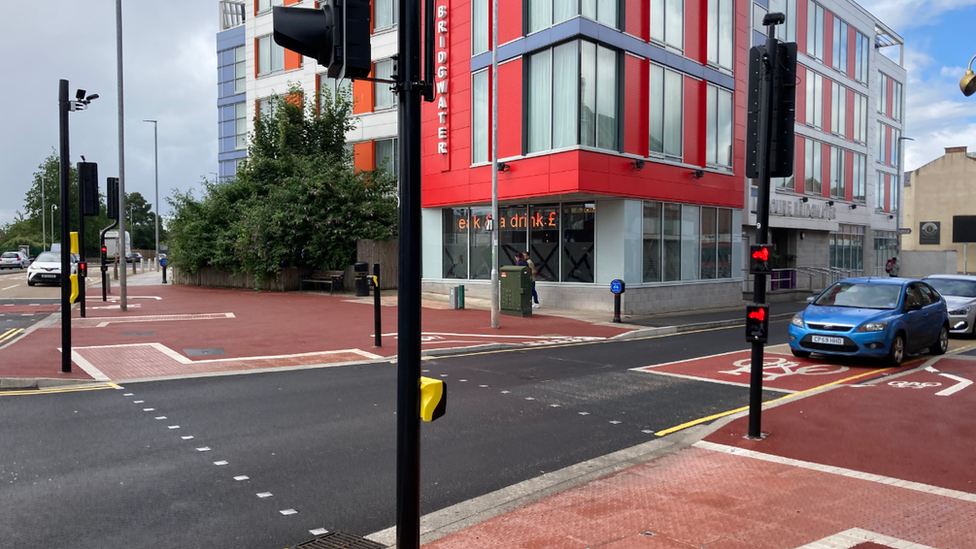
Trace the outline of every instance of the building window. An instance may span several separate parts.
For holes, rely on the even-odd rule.
[[[449,279],[465,279],[469,278],[468,267],[468,257],[469,223],[468,212],[466,208],[442,209],[443,230],[442,235],[442,277]]]
[[[618,7],[619,0],[527,0],[528,22],[527,30],[530,34],[580,15],[614,28],[619,28]]]
[[[682,155],[682,122],[683,78],[681,74],[654,64],[650,64],[650,134],[649,145],[650,153],[662,154],[680,159]]]
[[[807,55],[823,62],[824,58],[824,40],[825,34],[824,30],[825,16],[824,8],[810,0],[807,15],[808,24],[807,35]]]
[[[489,85],[488,70],[483,70],[472,75],[472,164],[484,163],[489,161]]]
[[[854,164],[853,169],[853,200],[862,204],[866,202],[866,182],[867,160],[866,155],[855,153],[853,157]]]
[[[829,234],[830,267],[852,271],[849,275],[855,275],[863,269],[863,252],[864,230],[863,226],[840,224],[838,232]]]
[[[804,190],[805,194],[812,194],[816,196],[822,196],[822,143],[810,139],[805,139],[805,167]]]
[[[889,157],[890,157],[890,165],[894,167],[899,167],[899,159],[900,147],[899,145],[901,132],[899,129],[891,127],[891,149]]]
[[[529,153],[578,145],[590,146],[617,151],[618,117],[617,93],[618,55],[616,51],[587,41],[574,41],[531,55],[526,67],[528,100],[526,117],[527,139],[526,148]]]
[[[734,40],[733,36],[734,22],[734,7],[733,0],[708,0],[708,23],[707,60],[709,64],[717,66],[730,72],[733,71],[733,54]]]
[[[887,163],[885,141],[885,126],[880,120],[877,124],[877,135],[876,139],[877,143],[876,150],[877,155],[876,162],[884,164]]]
[[[887,85],[888,77],[883,73],[878,72],[878,78],[879,84],[877,108],[878,113],[885,115],[887,115]]]
[[[818,128],[823,128],[822,120],[823,98],[823,78],[820,74],[807,70],[806,87],[806,124]]]
[[[234,66],[235,74],[235,93],[245,93],[246,89],[246,54],[244,46],[240,46],[234,49],[235,62]]]
[[[797,0],[786,0],[780,3],[784,10],[785,20],[782,40],[785,42],[796,42],[797,10]]]
[[[644,202],[643,209],[643,237],[642,282],[660,282],[662,278],[661,237],[662,204],[658,202]]]
[[[847,112],[847,89],[843,86],[835,82],[831,84],[832,90],[831,133],[842,136],[846,136]]]
[[[830,147],[830,196],[835,199],[846,200],[846,170],[845,161],[846,155],[843,149],[836,147]]]
[[[397,96],[393,93],[390,83],[374,82],[374,105],[375,109],[381,109],[393,107],[397,105]],[[374,64],[374,78],[390,80],[393,78],[393,71],[394,63],[392,59],[379,61]]]
[[[380,30],[392,27],[396,25],[398,21],[398,0],[373,0],[374,14],[374,32]]]
[[[848,24],[835,15],[833,25],[833,55],[832,64],[833,68],[845,74],[847,73],[848,59],[848,39],[849,33],[848,28]]]
[[[234,105],[235,113],[235,150],[245,149],[247,145],[246,102],[239,102]]]
[[[885,173],[878,171],[877,173],[875,196],[876,194],[875,208],[883,211],[885,203]]]
[[[897,82],[893,82],[892,103],[892,117],[894,120],[901,121],[902,117],[902,101],[903,87],[902,83],[895,81]]]
[[[709,85],[707,89],[707,127],[706,160],[707,164],[729,168],[732,166],[732,93],[724,89]]]
[[[593,283],[595,278],[595,203],[579,203],[577,204],[563,204],[562,209],[561,273],[560,280],[564,282],[578,282]],[[533,213],[531,248],[531,252],[536,255],[532,258],[537,265],[549,254],[545,251],[549,245],[544,240],[552,237],[547,229],[549,225],[544,217],[540,219]],[[540,223],[537,231],[537,219]]]
[[[273,6],[283,6],[283,0],[257,0],[257,13],[261,14],[260,13],[271,10]]]
[[[713,207],[706,207],[702,206],[700,210],[700,275],[701,279],[714,279],[717,275],[717,209]],[[683,208],[687,211],[690,207],[686,206]]]
[[[853,138],[855,142],[865,144],[867,141],[867,97],[858,93],[854,93],[854,134]]]
[[[380,170],[391,175],[398,179],[398,167],[399,169],[397,139],[392,139],[377,140],[374,142],[375,150],[375,169]]]
[[[277,107],[277,101],[270,97],[266,98],[258,99],[257,118],[266,122],[274,118]]]
[[[643,209],[643,282],[659,282],[724,278],[732,278],[731,258],[732,254],[732,213],[731,209],[645,201]]]
[[[258,76],[266,75],[284,70],[284,48],[274,43],[271,35],[258,38]]]
[[[470,247],[469,254],[470,259],[469,263],[470,267],[469,275],[471,279],[490,279],[492,264],[492,243],[491,239],[492,233],[485,230],[485,221],[491,213],[491,207],[478,207],[470,209],[470,217],[468,221],[468,225]],[[496,226],[495,231],[500,229]]]
[[[869,71],[869,66],[870,44],[868,38],[860,32],[855,32],[856,45],[855,66],[855,79],[859,82],[866,85],[868,83]]]
[[[899,177],[896,175],[890,175],[889,210],[892,213],[896,213],[898,210],[899,192],[900,194]]]
[[[897,233],[889,231],[876,231],[874,233],[874,247],[875,253],[874,276],[887,276],[885,269],[888,260],[897,255],[898,241]]]
[[[489,50],[489,0],[472,0],[472,16],[471,31],[472,55],[476,55],[485,52]]]
[[[342,79],[340,82],[333,78],[328,77],[325,73],[320,73],[319,78],[321,88],[319,96],[319,111],[321,112],[325,106],[326,97],[331,97],[333,101],[340,96],[352,102],[352,81],[348,79]]]
[[[679,50],[683,50],[683,0],[650,0],[650,36],[652,40]]]

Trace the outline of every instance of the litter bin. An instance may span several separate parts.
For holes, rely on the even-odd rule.
[[[354,264],[355,294],[358,297],[365,297],[369,295],[368,278],[369,274],[368,263],[362,262],[358,262]]]
[[[532,287],[530,269],[525,266],[503,266],[500,270],[500,312],[509,316],[531,317],[532,313],[531,302],[531,291]]]

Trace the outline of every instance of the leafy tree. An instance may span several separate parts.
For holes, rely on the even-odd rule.
[[[170,202],[174,210],[171,226],[170,249],[174,262],[191,272],[206,266],[251,274],[258,281],[278,275],[283,267],[345,269],[355,258],[355,240],[396,237],[396,182],[390,175],[379,171],[357,171],[345,143],[345,133],[353,127],[351,98],[341,95],[334,97],[325,89],[311,101],[295,86],[287,96],[271,98],[272,112],[256,117],[247,160],[240,166],[235,179],[220,183],[205,183],[204,196],[198,201],[189,193],[175,193]]]

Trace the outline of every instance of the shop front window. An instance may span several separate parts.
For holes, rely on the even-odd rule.
[[[662,204],[658,202],[644,202],[643,211],[643,263],[642,267],[643,277],[643,282],[658,282],[662,281],[661,256],[661,240]]]
[[[681,204],[664,203],[663,227],[664,281],[675,281],[680,280],[681,266]]]
[[[536,280],[554,281],[558,280],[559,268],[559,225],[558,204],[552,205],[534,205],[530,207],[527,226],[529,230],[529,246],[522,249],[529,252],[530,257],[537,272]]]
[[[443,243],[442,274],[443,278],[468,279],[468,212],[466,208],[444,209],[443,222],[443,232],[442,237]]]
[[[830,267],[837,269],[841,269],[848,272],[838,273],[842,277],[857,275],[862,271],[863,265],[864,227],[855,225],[845,225],[841,224],[838,232],[829,234],[829,247]]]
[[[470,209],[470,216],[468,220],[468,224],[470,247],[470,279],[491,279],[492,253],[491,233],[486,230],[485,223],[492,210],[488,207],[476,207]],[[445,210],[445,217],[450,210]]]
[[[889,231],[874,231],[874,241],[875,261],[873,267],[873,276],[886,276],[885,267],[888,260],[897,255],[897,233]]]
[[[711,207],[701,207],[701,279],[711,279],[716,278],[717,272],[717,226],[716,228],[717,214],[716,209]]]
[[[566,282],[583,282],[592,283],[595,279],[595,235],[594,231],[595,219],[595,204],[591,203],[584,204],[564,204],[562,210],[563,230],[562,245],[563,253],[561,261],[561,281]]]
[[[499,246],[500,254],[499,259],[500,265],[514,265],[518,262],[516,256],[527,250],[527,225],[528,219],[526,206],[499,207],[499,219],[495,230],[499,230]]]

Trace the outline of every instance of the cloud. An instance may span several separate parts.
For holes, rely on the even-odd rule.
[[[941,20],[942,16],[948,12],[976,6],[976,0],[870,0],[861,2],[862,6],[891,28],[896,29],[906,29],[934,24]]]

